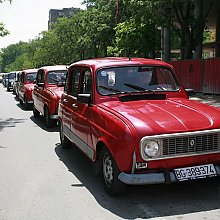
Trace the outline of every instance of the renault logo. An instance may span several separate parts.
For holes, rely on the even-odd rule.
[[[195,145],[195,140],[191,139],[190,141],[190,145],[191,147]]]

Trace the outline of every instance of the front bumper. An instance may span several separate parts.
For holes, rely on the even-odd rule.
[[[137,174],[128,174],[123,172],[121,173],[120,173],[118,177],[120,181],[126,184],[131,185],[142,185],[157,184],[166,183],[177,182],[174,172],[170,172],[162,173],[164,172],[156,173]],[[218,177],[220,174],[220,165],[215,165],[215,167],[217,175]]]

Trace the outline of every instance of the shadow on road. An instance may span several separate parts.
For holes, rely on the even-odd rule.
[[[44,118],[43,116],[40,116],[36,118],[32,115],[30,118],[34,123],[42,129],[48,132],[57,132],[59,131],[59,127],[57,126],[51,128],[47,128],[45,123]]]
[[[220,183],[219,178],[212,178],[198,181],[184,182],[168,185],[163,185],[129,186],[127,190],[127,194],[121,197],[111,197],[106,194],[102,186],[101,179],[94,176],[93,173],[92,165],[84,156],[80,151],[75,148],[68,150],[63,150],[59,144],[56,144],[55,151],[60,160],[64,163],[70,172],[77,177],[81,184],[73,185],[71,187],[86,187],[101,206],[119,217],[127,219],[164,217],[167,216],[179,215],[212,210],[220,208]]]
[[[26,119],[25,119],[10,118],[6,119],[3,119],[5,120],[0,119],[0,131],[4,129],[4,128],[15,127],[16,127],[17,124],[22,123],[26,121]]]
[[[25,108],[24,104],[21,104],[20,102],[16,104],[21,110],[26,111],[32,111],[32,106],[28,106],[28,108]]]

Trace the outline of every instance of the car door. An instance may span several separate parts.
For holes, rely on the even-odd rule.
[[[73,67],[71,71],[69,71],[65,87],[65,91],[61,98],[60,102],[61,108],[62,120],[63,128],[65,135],[69,137],[75,144],[76,142],[76,134],[75,136],[76,131],[74,129],[71,133],[71,124],[76,122],[72,122],[72,115],[74,110],[73,106],[74,106],[76,101],[76,97],[78,93],[79,88],[80,72],[80,68],[76,67]]]
[[[75,140],[80,148],[86,155],[92,159],[94,155],[94,152],[92,148],[92,142],[90,137],[91,131],[91,107],[86,104],[79,101],[76,98],[78,94],[90,94],[92,97],[92,74],[89,68],[82,67],[80,70],[79,88],[73,103],[72,104],[71,127],[71,132],[74,136]]]
[[[19,99],[22,100],[24,99],[24,95],[25,91],[24,84],[25,73],[23,71],[20,76],[19,88],[18,89]]]
[[[35,108],[42,113],[43,113],[44,105],[43,107],[42,95],[44,88],[45,79],[44,78],[44,70],[40,69],[39,71],[38,69],[36,80],[36,84],[34,88],[33,95],[33,99]]]

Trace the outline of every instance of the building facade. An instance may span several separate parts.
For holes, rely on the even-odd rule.
[[[74,7],[70,8],[56,9],[50,9],[49,14],[48,26],[48,30],[50,30],[52,28],[52,24],[56,22],[57,20],[58,19],[64,17],[70,18],[71,17],[77,12],[81,10],[78,8],[72,8]]]

